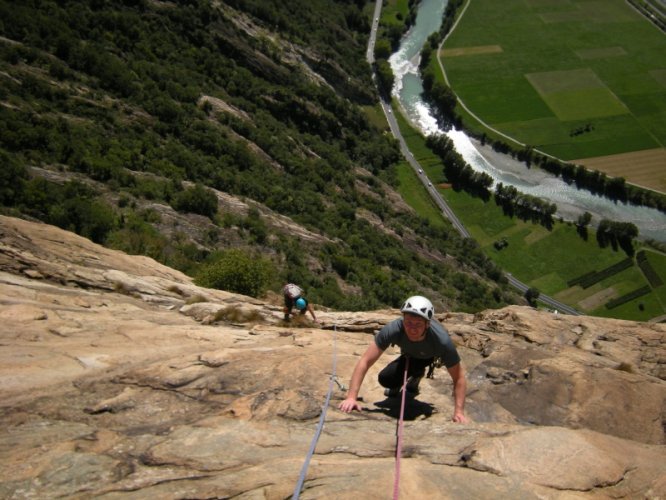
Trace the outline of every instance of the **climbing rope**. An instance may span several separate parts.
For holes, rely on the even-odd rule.
[[[337,353],[336,338],[336,328],[334,324],[333,347],[333,361],[332,372],[329,381],[329,389],[322,410],[317,428],[314,435],[307,455],[301,470],[299,478],[292,497],[292,500],[298,500],[306,476],[310,461],[313,455],[320,435],[322,430],[333,389],[334,383],[340,384],[337,379],[336,372]]]
[[[398,500],[399,496],[400,465],[402,452],[402,432],[403,428],[406,393],[407,378],[409,363],[409,357],[406,356],[405,371],[404,369],[403,384],[401,390],[401,404],[397,430],[396,458],[395,465],[395,474],[394,483],[393,500]]]

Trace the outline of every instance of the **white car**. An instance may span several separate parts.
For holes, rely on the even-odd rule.
[[[420,174],[424,173],[423,172],[422,169],[419,169],[418,172]]]

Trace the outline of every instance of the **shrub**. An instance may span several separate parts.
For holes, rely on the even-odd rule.
[[[176,211],[183,212],[189,212],[207,216],[211,218],[216,215],[218,207],[218,200],[212,190],[204,188],[202,185],[198,184],[194,186],[176,194],[171,204]]]
[[[21,199],[25,181],[28,177],[26,168],[3,151],[0,151],[0,205],[12,205]]]
[[[256,298],[266,289],[272,275],[275,274],[272,263],[266,259],[250,255],[246,251],[238,249],[226,250],[216,261],[201,268],[195,280],[196,284],[205,287],[219,289],[251,296]]]
[[[48,215],[47,221],[64,229],[72,231],[89,239],[96,243],[104,243],[108,236],[115,226],[115,214],[113,208],[101,200],[94,200],[78,197],[67,199],[60,205],[54,205],[50,207]]]
[[[531,287],[525,292],[525,298],[530,305],[534,307],[540,295],[540,291],[537,288]]]
[[[249,311],[240,309],[239,307],[231,306],[217,311],[214,316],[214,321],[226,321],[232,323],[242,323],[259,322],[263,320],[263,317],[259,311],[253,310]]]
[[[634,367],[629,363],[625,362],[621,362],[615,369],[621,371],[623,371],[629,373],[635,373]]]
[[[195,294],[197,295],[191,296],[184,302],[188,305],[189,305],[197,303],[208,302],[209,300],[204,296],[199,294]]]

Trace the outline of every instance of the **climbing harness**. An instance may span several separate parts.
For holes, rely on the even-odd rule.
[[[434,378],[434,372],[435,368],[439,368],[443,366],[444,364],[442,358],[438,356],[434,357],[428,368],[428,371],[426,377],[430,379]]]
[[[401,390],[401,404],[397,430],[396,432],[397,436],[396,452],[395,471],[393,498],[395,500],[399,499],[399,490],[400,468],[402,449],[402,433],[403,427],[406,396],[407,389],[406,391],[409,363],[409,357],[406,356],[405,371],[404,369],[403,384]]]
[[[334,385],[335,383],[344,390],[344,386],[340,384],[337,379],[336,372],[337,353],[336,350],[336,327],[334,324],[333,347],[333,359],[332,372],[329,378],[329,386],[327,395],[323,405],[321,415],[307,455],[301,470],[298,481],[291,500],[298,500],[306,476],[310,461],[313,455],[320,435],[322,430]]]

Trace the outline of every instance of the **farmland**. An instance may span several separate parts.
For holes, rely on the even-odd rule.
[[[637,256],[643,252],[651,270],[652,281],[646,276],[645,265],[639,265],[637,258],[629,259],[629,267],[621,265],[627,261],[627,254],[609,246],[600,249],[593,229],[583,239],[572,223],[556,221],[552,229],[513,217],[507,217],[493,201],[485,202],[462,191],[456,191],[442,181],[445,177],[441,160],[425,146],[425,138],[411,126],[399,112],[396,117],[406,142],[427,175],[485,253],[504,270],[529,286],[575,308],[585,314],[643,321],[661,318],[666,312],[666,254],[637,244]],[[420,216],[438,227],[442,222],[442,215],[407,162],[402,162],[398,169],[401,194]],[[624,302],[620,300],[649,285],[649,292]],[[507,245],[499,249],[494,244],[502,239]],[[594,274],[593,279],[579,280],[582,276]],[[607,307],[619,302],[617,306]]]
[[[571,0],[562,2],[505,0],[471,0],[457,27],[449,36],[439,54],[452,89],[478,120],[477,124],[463,113],[469,126],[477,131],[490,132],[494,129],[548,154],[618,176],[624,177],[630,182],[662,192],[666,190],[664,175],[666,130],[666,36],[622,0],[591,1]]]

